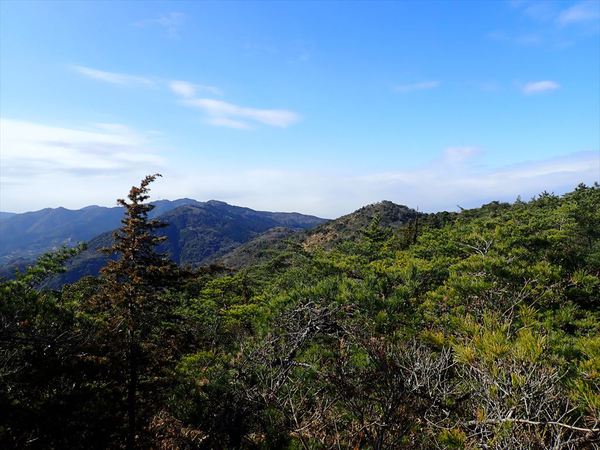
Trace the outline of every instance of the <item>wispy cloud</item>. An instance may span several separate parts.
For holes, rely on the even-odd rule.
[[[251,128],[253,124],[258,123],[275,127],[285,128],[299,121],[301,117],[296,113],[290,110],[276,109],[262,109],[239,106],[234,104],[219,100],[204,98],[192,98],[184,101],[187,105],[201,109],[207,116],[207,123],[218,126],[223,126],[241,129],[244,128]]]
[[[439,87],[440,83],[439,81],[423,81],[414,83],[406,84],[402,84],[393,86],[393,91],[399,93],[406,93],[415,91],[426,90],[430,90]]]
[[[141,27],[156,26],[164,29],[169,37],[173,38],[179,36],[180,27],[184,24],[186,18],[185,14],[178,12],[170,12],[165,14],[162,14],[154,18],[146,19],[134,23],[135,26]]]
[[[252,128],[247,122],[237,120],[226,117],[220,116],[215,116],[207,118],[206,123],[215,126],[232,128],[242,130],[248,130]]]
[[[285,128],[300,120],[299,115],[293,111],[278,109],[263,109],[244,107],[220,100],[209,98],[197,98],[196,95],[200,92],[209,93],[215,95],[221,95],[221,90],[215,87],[195,84],[184,81],[174,80],[169,83],[169,87],[173,93],[182,98],[184,104],[190,106],[201,109],[206,115],[206,123],[213,126],[232,128],[242,130],[252,129],[253,124],[258,123],[271,126]]]
[[[525,3],[522,11],[524,15],[535,20],[544,22],[551,21],[555,16],[557,12],[555,5],[549,2],[545,1],[534,1]]]
[[[534,81],[526,83],[522,87],[522,92],[527,95],[538,94],[551,91],[557,90],[560,86],[557,82],[549,80],[544,80],[540,81]]]
[[[593,0],[588,0],[576,4],[560,12],[556,20],[560,26],[565,26],[582,23],[586,23],[600,20],[600,2]]]
[[[193,83],[181,80],[169,80],[171,81],[162,80],[156,77],[143,76],[107,71],[79,65],[71,65],[71,69],[83,76],[93,80],[124,86],[134,86],[155,87],[159,85],[166,85],[171,91],[179,96],[188,98],[193,97],[200,92],[216,95],[222,95],[222,91],[218,87],[207,85]]]
[[[545,0],[526,0],[511,3],[512,8],[518,11],[523,15],[538,22],[544,22],[562,27],[568,25],[581,24],[600,20],[600,3],[596,0],[583,0],[564,8],[562,6],[567,2],[552,2]]]
[[[571,189],[581,182],[591,184],[600,178],[600,157],[597,150],[494,168],[486,167],[480,160],[481,151],[476,147],[449,147],[436,158],[420,166],[372,173],[336,173],[320,170],[279,170],[266,167],[223,170],[205,167],[193,171],[171,168],[149,135],[120,124],[98,124],[88,127],[60,127],[30,122],[2,119],[0,123],[0,170],[0,204],[3,210],[23,211],[24,206],[29,209],[57,206],[76,208],[94,203],[110,205],[147,173],[158,171],[166,176],[153,190],[154,198],[194,197],[200,200],[217,199],[262,210],[300,211],[331,218],[348,213],[364,205],[386,199],[426,211],[455,210],[457,205],[472,207],[494,200],[512,201],[519,195],[526,199],[545,190],[560,193]],[[215,117],[214,120],[234,120],[227,117]]]
[[[0,179],[0,195],[2,208],[19,210],[23,204],[42,207],[49,206],[82,206],[91,202],[105,203],[122,194],[129,184],[147,173],[162,170],[166,162],[147,135],[122,124],[104,123],[81,127],[65,127],[1,118],[0,123],[0,164],[2,175]]]
[[[455,164],[462,163],[475,157],[481,154],[481,150],[477,147],[466,146],[468,147],[450,147],[444,150],[442,159],[446,163],[451,164]]]
[[[105,123],[95,124],[86,128],[73,128],[59,127],[31,122],[6,119],[0,120],[0,139],[2,150],[2,163],[3,171],[18,173],[18,168],[25,168],[29,171],[48,173],[64,172],[75,173],[91,171],[127,170],[138,164],[148,164],[157,165],[162,163],[162,159],[154,152],[148,150],[149,144],[147,138],[140,133],[122,124]]]
[[[100,70],[82,66],[71,66],[75,71],[88,78],[99,81],[124,86],[133,86],[160,87],[167,88],[179,98],[183,104],[202,110],[206,115],[206,123],[213,126],[225,127],[237,129],[251,129],[254,125],[261,124],[276,127],[285,128],[301,120],[299,113],[285,109],[265,109],[241,106],[212,98],[198,97],[199,94],[222,95],[222,91],[218,87],[194,83],[181,80],[165,80]]]
[[[156,85],[155,81],[147,77],[114,72],[105,71],[78,65],[74,65],[70,67],[75,71],[84,76],[91,79],[112,84],[126,86],[135,86],[152,87]]]
[[[173,80],[169,82],[169,87],[173,93],[179,96],[186,98],[191,98],[195,97],[198,92],[202,92],[211,94],[216,95],[222,95],[222,92],[219,88],[212,86],[196,84],[185,81],[177,80]]]
[[[520,45],[518,46],[534,47],[542,45],[544,41],[542,36],[538,33],[533,32],[527,33],[520,33],[514,34],[503,31],[495,31],[487,34],[487,38],[499,42],[505,42]]]
[[[557,2],[533,0],[510,1],[512,9],[525,18],[529,19],[534,29],[524,33],[522,29],[516,30],[495,31],[487,34],[488,38],[500,42],[506,42],[522,46],[544,46],[548,48],[560,50],[574,45],[578,40],[596,36],[600,31],[600,2],[596,0],[584,0],[566,7],[563,2]]]

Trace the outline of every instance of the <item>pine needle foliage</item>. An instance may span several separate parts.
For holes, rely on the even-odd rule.
[[[159,221],[149,219],[148,214],[155,206],[146,202],[149,198],[149,185],[161,174],[147,175],[141,182],[139,187],[132,186],[127,199],[116,200],[125,210],[121,228],[114,233],[114,244],[106,252],[117,255],[117,259],[111,261],[102,269],[101,274],[104,284],[99,296],[108,309],[107,318],[115,332],[115,341],[122,351],[114,353],[124,359],[127,375],[127,448],[135,448],[138,444],[138,418],[140,406],[140,391],[148,393],[153,390],[150,380],[157,379],[148,361],[152,361],[154,368],[161,358],[158,350],[160,346],[156,344],[156,330],[169,313],[168,305],[164,304],[160,296],[176,278],[176,268],[166,256],[158,253],[156,247],[166,238],[155,235],[156,231],[166,225]],[[150,399],[142,397],[141,402],[146,402]]]

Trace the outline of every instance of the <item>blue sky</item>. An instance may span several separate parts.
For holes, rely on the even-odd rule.
[[[164,175],[152,191],[156,198],[192,197],[203,201],[213,198],[258,209],[298,211],[333,217],[384,198],[428,211],[473,206],[496,199],[527,198],[542,191],[565,192],[580,182],[592,183],[600,178],[600,1],[579,1],[257,2],[0,2],[0,210],[19,212],[60,205],[75,208],[91,204],[111,205],[145,174],[158,171]]]

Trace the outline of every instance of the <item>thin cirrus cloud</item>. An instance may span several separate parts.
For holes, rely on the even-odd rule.
[[[125,125],[114,123],[100,123],[83,126],[59,126],[37,122],[0,118],[0,148],[0,166],[3,171],[0,180],[0,202],[3,210],[22,211],[26,209],[52,206],[79,207],[93,203],[110,205],[129,188],[132,180],[141,179],[146,173],[163,172],[168,164],[163,153],[156,143],[156,134],[141,132]]]
[[[549,2],[545,1],[532,1],[528,2],[523,2],[523,6],[522,13],[526,16],[530,18],[538,21],[545,22],[552,20],[555,16],[557,11],[555,5]]]
[[[417,91],[434,89],[440,86],[440,82],[432,80],[433,81],[424,81],[413,83],[396,85],[392,88],[394,92],[399,93],[407,93]]]
[[[518,10],[525,16],[540,22],[552,23],[559,27],[578,24],[583,24],[599,20],[600,18],[600,5],[597,0],[584,0],[573,4],[565,8],[561,8],[562,4],[558,2],[527,0],[525,1],[511,2],[512,7]]]
[[[465,146],[467,147],[451,147],[447,148],[443,151],[442,158],[443,162],[451,165],[455,164],[459,164],[471,159],[481,154],[481,150],[477,147]]]
[[[182,103],[188,106],[199,109],[206,115],[206,123],[213,126],[241,129],[251,129],[254,125],[259,124],[275,127],[285,128],[299,121],[300,117],[296,112],[284,109],[264,109],[241,106],[220,100],[209,98],[197,98],[196,94],[201,90],[215,93],[220,91],[213,87],[197,85],[187,82],[174,80],[169,83],[169,87],[175,94],[182,98]]]
[[[181,28],[185,21],[186,15],[180,12],[168,12],[170,13],[161,14],[156,17],[142,20],[136,22],[132,25],[139,27],[158,27],[163,29],[169,37],[174,38],[178,37]]]
[[[214,86],[196,84],[185,81],[177,80],[171,80],[168,84],[171,91],[180,96],[186,98],[191,98],[195,97],[198,92],[203,92],[215,95],[222,95],[222,91],[218,88]]]
[[[588,0],[576,4],[560,12],[556,20],[559,26],[567,26],[576,24],[587,23],[599,20],[600,18],[600,2],[593,0]]]
[[[548,80],[544,80],[540,81],[534,81],[526,83],[522,87],[522,92],[527,95],[539,94],[556,90],[560,88],[560,84],[554,81]]]
[[[148,150],[150,141],[147,136],[123,124],[100,123],[78,128],[56,126],[26,121],[0,118],[0,143],[2,148],[1,157],[3,171],[9,176],[20,167],[41,174],[53,172],[78,174],[108,170],[126,171],[139,164],[161,165],[163,160],[156,151]]]
[[[285,109],[266,109],[241,106],[212,98],[198,97],[198,94],[222,95],[222,91],[214,86],[193,83],[181,80],[161,80],[154,78],[105,71],[83,66],[71,66],[74,70],[83,76],[93,80],[117,85],[150,87],[165,86],[180,99],[184,105],[202,110],[206,116],[205,123],[212,126],[224,127],[238,129],[251,129],[256,125],[264,125],[281,128],[285,128],[297,122],[301,119],[300,115],[293,111]]]
[[[600,31],[600,3],[596,0],[585,0],[577,2],[565,7],[564,3],[558,2],[527,0],[513,0],[510,4],[512,9],[526,18],[536,22],[536,32],[524,33],[520,30],[498,30],[487,34],[488,38],[500,42],[507,42],[522,46],[543,46],[559,50],[572,46],[576,41],[598,35]]]
[[[534,47],[539,46],[543,44],[543,38],[540,34],[536,33],[526,33],[512,34],[505,31],[494,31],[487,34],[486,37],[492,40],[499,42],[504,42],[513,43],[521,46]]]
[[[221,116],[214,116],[206,119],[206,123],[213,126],[222,127],[232,128],[242,130],[247,130],[252,129],[251,125],[246,122],[225,117]]]
[[[301,117],[296,113],[290,110],[276,109],[262,109],[239,106],[224,101],[206,98],[191,98],[184,101],[186,105],[201,109],[207,116],[207,123],[217,126],[222,126],[240,129],[250,129],[256,123],[281,128],[285,128],[299,121]]]
[[[78,65],[74,65],[70,68],[83,76],[90,79],[116,85],[127,86],[131,86],[152,87],[156,85],[155,81],[146,77],[121,73],[105,71]]]

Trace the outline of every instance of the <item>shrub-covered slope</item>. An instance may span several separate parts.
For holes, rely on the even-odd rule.
[[[140,361],[139,446],[148,448],[427,449],[595,449],[600,443],[600,186],[579,188],[561,197],[543,194],[529,202],[493,203],[471,210],[408,218],[395,228],[385,226],[377,215],[357,230],[336,229],[339,239],[280,247],[278,238],[268,257],[235,271],[210,267],[180,274],[180,280],[162,294],[161,322],[149,321]],[[47,262],[38,271],[2,286],[2,354],[6,355],[0,390],[0,439],[9,446],[28,441],[40,447],[110,447],[122,442],[126,423],[123,357],[114,344],[119,329],[110,328],[110,306],[94,300],[103,292],[105,281],[87,278],[58,292],[38,292],[30,288],[50,267]]]

